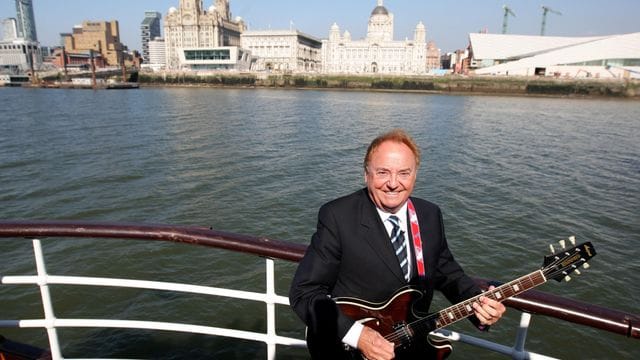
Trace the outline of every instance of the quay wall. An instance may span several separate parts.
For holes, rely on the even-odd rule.
[[[529,96],[590,97],[608,97],[640,99],[640,80],[614,80],[587,78],[574,79],[535,77],[507,77],[469,76],[442,76],[438,77],[416,76],[348,76],[298,75],[272,75],[266,76],[251,74],[213,74],[201,75],[186,73],[139,73],[140,86],[177,86],[279,88],[302,89],[335,89],[369,91],[395,91],[437,93],[467,93],[502,95]]]

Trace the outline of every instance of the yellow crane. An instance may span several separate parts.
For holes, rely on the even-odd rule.
[[[545,30],[547,13],[551,12],[552,13],[559,15],[563,15],[559,12],[554,10],[549,7],[542,5],[543,13],[542,17],[541,30],[540,35],[543,36],[544,36]]]

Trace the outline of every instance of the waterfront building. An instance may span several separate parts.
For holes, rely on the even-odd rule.
[[[319,71],[321,60],[322,44],[321,40],[314,37],[295,30],[257,30],[253,31],[247,30],[242,33],[241,38],[241,44],[242,48],[250,51],[255,60],[251,70],[260,71],[293,72],[312,72]]]
[[[14,18],[6,18],[8,19],[3,19],[2,24],[2,41],[12,41],[16,39],[17,39],[17,20]]]
[[[360,73],[405,74],[427,74],[427,58],[426,29],[423,23],[419,22],[415,27],[413,40],[393,41],[394,17],[383,4],[383,0],[377,0],[377,5],[372,11],[369,19],[367,35],[364,40],[352,40],[350,32],[346,31],[341,34],[339,26],[335,23],[331,26],[328,40],[323,40],[322,49],[322,70],[326,73]]]
[[[434,70],[441,69],[441,62],[440,60],[441,56],[441,52],[440,50],[433,41],[429,41],[427,44],[426,57],[426,61],[427,71],[431,72]]]
[[[33,11],[32,0],[16,0],[16,18],[10,18],[3,20],[2,26],[3,34],[2,42],[0,40],[0,71],[15,73],[28,72],[32,69],[37,70],[42,66],[43,58],[37,39],[36,29]]]
[[[42,54],[37,42],[27,41],[20,39],[16,39],[11,41],[4,41],[0,42],[0,71],[12,73],[21,73],[28,72],[32,69],[39,70],[42,65]]]
[[[250,62],[249,54],[239,48],[241,43],[240,35],[246,28],[244,21],[238,17],[232,21],[228,0],[217,0],[208,9],[204,9],[203,0],[179,0],[179,8],[171,7],[165,17],[164,24],[165,33],[166,63],[167,69],[174,70],[218,70],[239,69],[244,67],[246,61]]]
[[[32,0],[15,0],[16,11],[17,19],[17,37],[29,42],[38,42],[37,37],[35,20],[33,8]]]
[[[163,38],[156,37],[156,38],[148,42],[149,54],[148,63],[143,65],[143,68],[146,67],[150,68],[155,71],[157,71],[165,68],[166,64],[165,42]]]
[[[627,34],[587,37],[558,37],[473,33],[469,35],[470,43],[470,67],[477,75],[527,76],[549,76],[573,78],[578,77],[611,78],[640,78],[640,32]]]
[[[94,63],[97,68],[101,68],[107,65],[104,58],[102,57],[101,53],[90,50],[83,50],[67,51],[62,47],[54,49],[52,56],[52,64],[60,69],[65,67],[69,70],[87,70],[91,69],[91,59],[93,58]]]
[[[74,53],[80,53],[90,51],[100,53],[108,66],[117,66],[123,63],[128,56],[125,52],[126,48],[120,41],[119,28],[118,21],[85,21],[80,25],[74,27],[72,33],[65,33],[61,34],[64,46],[67,52]]]
[[[162,17],[160,13],[155,11],[146,11],[145,16],[141,24],[141,38],[143,63],[148,64],[150,60],[149,47],[149,42],[154,39],[161,37],[161,19]]]

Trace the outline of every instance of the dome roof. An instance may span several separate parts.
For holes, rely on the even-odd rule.
[[[372,16],[375,15],[389,15],[389,13],[387,9],[384,6],[378,5],[373,10],[371,14]]]

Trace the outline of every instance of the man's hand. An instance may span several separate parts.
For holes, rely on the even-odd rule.
[[[386,340],[381,334],[369,327],[365,326],[362,331],[358,343],[358,348],[365,358],[371,360],[375,360],[384,359],[382,360],[392,359],[395,357],[394,350],[394,344]]]
[[[473,303],[474,312],[476,316],[479,320],[481,324],[486,325],[491,325],[497,322],[502,316],[506,310],[505,306],[499,302],[484,296],[479,297],[479,302]],[[492,286],[488,289],[491,290],[496,287]]]

